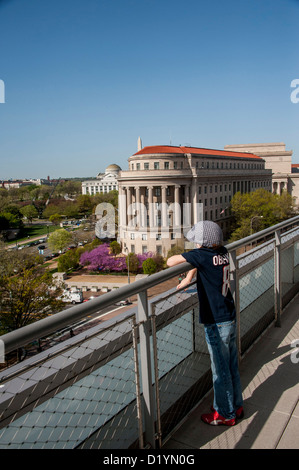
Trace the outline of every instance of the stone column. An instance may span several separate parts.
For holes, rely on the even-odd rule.
[[[162,227],[166,227],[168,226],[167,215],[167,210],[166,191],[167,187],[168,186],[165,185],[161,186],[162,194],[162,202],[161,221],[161,225]]]
[[[126,188],[127,192],[127,226],[129,227],[131,224],[131,215],[129,215],[129,207],[130,207],[132,203],[132,198],[131,189],[128,185]]]
[[[189,204],[190,202],[190,186],[186,184],[184,187],[185,193],[185,203]]]
[[[145,199],[144,188],[142,187],[140,187],[140,192],[141,210],[141,226],[144,228],[146,228],[146,214],[145,203]]]
[[[141,222],[141,218],[140,201],[140,188],[138,185],[135,190],[135,202],[136,220],[138,228],[140,228]]]
[[[192,213],[192,217],[191,221],[192,225],[196,224],[197,223],[199,219],[198,210],[198,204],[197,206],[198,200],[198,188],[197,181],[194,177],[192,180],[191,187],[191,197]]]
[[[180,204],[180,199],[179,195],[180,191],[180,185],[177,185],[176,183],[174,193],[175,211],[174,225],[178,228],[181,224],[181,212],[182,208]]]
[[[147,187],[148,191],[148,202],[149,222],[149,226],[150,228],[154,226],[154,220],[153,201],[153,186],[149,186]]]
[[[119,213],[118,211],[119,217],[119,226],[124,229],[126,229],[125,228],[127,224],[127,213],[126,194],[126,188],[121,186],[119,188]]]

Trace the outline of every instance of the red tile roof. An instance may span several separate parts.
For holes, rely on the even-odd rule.
[[[260,159],[262,158],[252,153],[242,152],[238,152],[219,150],[200,148],[189,147],[181,146],[175,146],[159,145],[157,146],[148,146],[135,153],[134,156],[138,155],[161,154],[185,154],[187,153],[195,155],[204,155],[219,156],[236,157],[249,158]]]

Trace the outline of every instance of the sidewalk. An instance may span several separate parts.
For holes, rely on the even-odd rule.
[[[286,308],[281,319],[281,329],[271,326],[264,335],[243,358],[240,365],[241,380],[243,388],[244,406],[245,417],[232,427],[218,426],[209,426],[201,421],[200,414],[209,412],[213,397],[212,392],[207,395],[197,408],[192,411],[185,421],[173,434],[163,447],[163,449],[299,449],[299,350],[299,294]],[[291,342],[297,339],[296,347],[291,347]]]

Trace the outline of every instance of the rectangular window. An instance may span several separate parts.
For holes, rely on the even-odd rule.
[[[155,170],[159,170],[159,162],[154,162],[154,168]]]

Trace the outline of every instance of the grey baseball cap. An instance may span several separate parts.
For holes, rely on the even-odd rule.
[[[200,221],[193,226],[189,231],[185,237],[191,242],[193,242],[202,246],[209,247],[221,245],[223,242],[223,234],[221,229],[217,223],[210,221]]]

